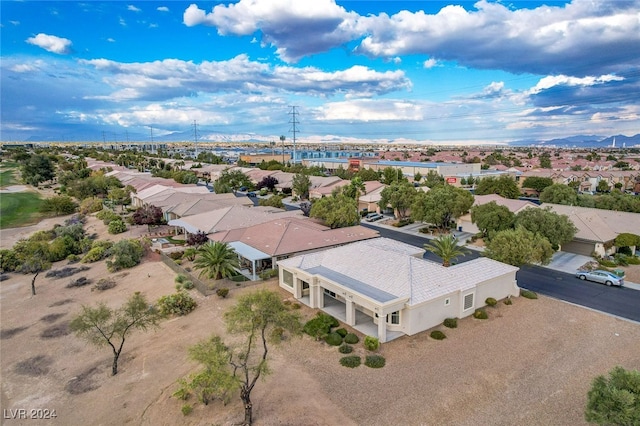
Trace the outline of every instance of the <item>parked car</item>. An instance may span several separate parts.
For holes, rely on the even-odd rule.
[[[383,218],[384,216],[378,213],[370,213],[365,216],[365,220],[369,222],[371,222],[379,220]]]
[[[592,281],[604,284],[608,286],[615,285],[620,286],[624,286],[624,281],[623,277],[621,277],[611,272],[602,270],[596,270],[592,271],[577,271],[576,275],[579,279],[584,280]]]

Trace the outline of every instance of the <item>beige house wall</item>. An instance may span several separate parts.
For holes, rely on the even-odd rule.
[[[485,301],[489,296],[499,300],[511,296],[516,297],[520,294],[516,281],[516,273],[512,272],[481,283],[471,289],[455,291],[451,293],[417,305],[407,305],[406,300],[398,299],[384,304],[362,295],[349,288],[320,276],[313,276],[296,268],[286,268],[280,265],[279,270],[279,286],[292,294],[297,300],[308,296],[310,300],[310,307],[320,309],[324,307],[324,289],[334,292],[337,299],[345,303],[347,325],[355,325],[355,309],[365,313],[372,317],[373,322],[378,325],[378,337],[382,343],[386,341],[386,331],[399,331],[408,335],[413,335],[437,326],[447,318],[463,318],[472,314],[477,308],[485,306]],[[395,311],[399,311],[400,317],[400,325],[380,324],[380,319]],[[474,295],[473,305],[464,311],[464,299],[469,293]],[[293,287],[284,283],[284,276],[286,270],[293,275]],[[302,290],[302,280],[310,284],[308,290]]]

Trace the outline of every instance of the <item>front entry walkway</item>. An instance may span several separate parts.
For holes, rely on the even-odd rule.
[[[366,314],[356,309],[355,322],[355,326],[350,326],[346,324],[346,304],[330,296],[323,294],[324,298],[324,307],[320,310],[334,317],[349,327],[351,327],[360,332],[366,336],[378,337],[378,326],[373,322],[373,318]],[[390,341],[405,335],[404,333],[396,331],[391,331],[387,329],[386,343]],[[310,307],[310,299],[308,295],[299,300],[306,305]]]

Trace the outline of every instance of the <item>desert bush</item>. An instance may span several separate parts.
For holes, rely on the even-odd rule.
[[[627,256],[626,260],[629,265],[640,265],[640,257],[636,256]]]
[[[512,305],[513,302],[512,301],[510,297],[506,297],[508,298],[504,299],[503,303],[506,305]]]
[[[96,284],[92,289],[92,290],[103,291],[113,288],[117,285],[116,284],[115,280],[107,278],[101,278]]]
[[[227,288],[220,288],[216,290],[216,294],[221,298],[225,298],[227,297],[229,293],[229,289]]]
[[[348,354],[352,352],[353,351],[353,347],[351,345],[344,343],[340,345],[338,349],[340,353],[344,354]]]
[[[332,346],[338,346],[342,344],[343,340],[342,336],[336,332],[332,332],[327,334],[325,338],[325,342]]]
[[[0,270],[6,272],[11,272],[16,270],[21,263],[18,256],[14,250],[2,249],[0,252]]]
[[[322,312],[318,312],[317,316],[306,323],[303,328],[303,331],[313,337],[317,340],[323,339],[326,335],[330,333],[332,327],[339,325],[338,321],[333,317],[327,314]]]
[[[525,298],[532,299],[537,299],[538,297],[536,293],[532,291],[524,289],[521,289],[520,291],[520,295]]]
[[[354,368],[358,367],[361,363],[361,357],[356,355],[354,356],[350,356],[342,357],[339,362],[342,366],[350,368]]]
[[[383,356],[379,355],[367,355],[365,358],[365,365],[371,368],[381,368],[385,366],[386,362],[385,358]]]
[[[334,331],[341,336],[343,338],[348,334],[347,330],[343,328],[340,328]]]
[[[484,309],[476,309],[476,310],[473,315],[474,318],[479,319],[486,319],[489,317]]]
[[[64,322],[49,327],[45,329],[41,332],[40,337],[46,339],[51,338],[55,338],[65,336],[71,333],[68,322]]]
[[[81,263],[91,263],[99,261],[107,257],[108,255],[108,249],[104,247],[95,247],[90,249],[88,253],[81,259]]]
[[[116,272],[120,270],[133,267],[139,264],[145,251],[145,247],[140,241],[132,239],[126,239],[118,242],[109,249],[109,255],[113,255],[113,260],[106,260],[107,267],[110,272]]]
[[[48,374],[50,370],[50,366],[54,363],[54,359],[50,357],[43,355],[37,355],[37,356],[29,358],[23,361],[19,362],[15,365],[14,370],[18,374],[35,377],[42,376]]]
[[[438,330],[435,330],[430,333],[430,337],[436,340],[442,340],[446,338],[446,336],[442,331]]]
[[[182,285],[183,288],[189,290],[194,288],[195,286],[193,282],[189,280],[186,280]]]
[[[85,265],[80,267],[66,267],[56,270],[52,270],[47,272],[45,276],[46,278],[52,277],[55,279],[65,278],[73,275],[77,273],[85,271],[91,269]]]
[[[181,407],[181,411],[184,416],[186,416],[190,414],[193,411],[193,407],[189,404],[185,404]]]
[[[285,331],[283,327],[275,327],[271,332],[271,338],[275,341],[280,341],[284,339],[284,333]]]
[[[66,260],[70,263],[75,263],[79,261],[80,259],[80,257],[76,254],[69,254],[66,258]]]
[[[120,219],[116,220],[114,220],[110,222],[108,226],[108,230],[109,234],[119,234],[127,231],[127,227],[125,223]]]
[[[194,261],[198,253],[197,248],[193,247],[190,247],[184,250],[183,258],[189,261]]]
[[[67,288],[78,287],[82,287],[88,285],[92,282],[91,280],[85,277],[80,277],[78,278],[70,281],[70,283],[66,286]]]
[[[485,304],[489,306],[494,307],[497,305],[497,300],[494,298],[490,297],[485,300]]]
[[[359,341],[359,339],[357,335],[353,333],[348,333],[345,337],[344,339],[345,343],[352,344],[357,344]]]
[[[598,259],[598,263],[602,266],[612,268],[617,266],[617,263],[614,261],[609,260],[605,259]]]
[[[380,344],[378,338],[370,336],[366,336],[364,340],[364,348],[370,351],[374,351],[378,349]]]
[[[175,278],[175,282],[181,284],[188,280],[188,278],[186,275],[182,274],[178,274]]]
[[[443,323],[444,326],[450,328],[457,328],[457,318],[446,318]]]
[[[195,309],[197,305],[196,301],[187,293],[183,291],[179,291],[171,295],[167,295],[160,298],[157,302],[160,313],[165,316],[174,315],[179,315],[181,316],[186,315]]]
[[[95,212],[99,212],[103,210],[103,203],[101,199],[97,198],[85,198],[80,204],[79,208],[79,212],[83,214],[90,214]],[[101,220],[103,219],[98,218]]]

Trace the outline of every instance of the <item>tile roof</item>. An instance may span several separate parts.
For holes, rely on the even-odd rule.
[[[576,238],[583,239],[589,241],[604,242],[612,240],[620,233],[631,233],[638,234],[640,229],[640,214],[636,213],[623,212],[608,210],[544,203],[542,207],[549,207],[558,214],[564,214],[568,216],[578,229]]]
[[[439,264],[414,256],[425,252],[415,247],[385,238],[376,238],[322,251],[294,257],[278,262],[281,266],[298,268],[309,272],[327,270],[335,274],[341,274],[384,293],[400,298],[408,298],[408,305],[416,305],[454,292],[467,290],[485,281],[511,273],[515,273],[519,268],[486,258],[480,258],[446,268]],[[349,282],[341,282],[344,286],[349,286]]]
[[[195,232],[200,231],[207,234],[241,228],[245,228],[257,224],[267,222],[276,218],[287,217],[301,216],[302,212],[298,210],[294,211],[282,211],[284,210],[268,207],[248,207],[240,205],[236,205],[219,209],[208,212],[169,221],[168,224],[172,226],[178,226],[186,228],[190,232]]]
[[[529,201],[525,201],[516,199],[511,199],[505,198],[497,194],[489,194],[487,195],[478,195],[474,196],[474,206],[486,204],[492,202],[492,201],[499,205],[507,207],[512,213],[517,213],[525,208],[532,207],[538,208],[539,206]]]
[[[241,235],[233,234],[226,234],[221,241],[240,241],[272,256],[286,255],[359,241],[366,239],[378,237],[379,233],[375,230],[360,226],[355,226],[332,229],[303,217],[282,217],[245,228]]]

